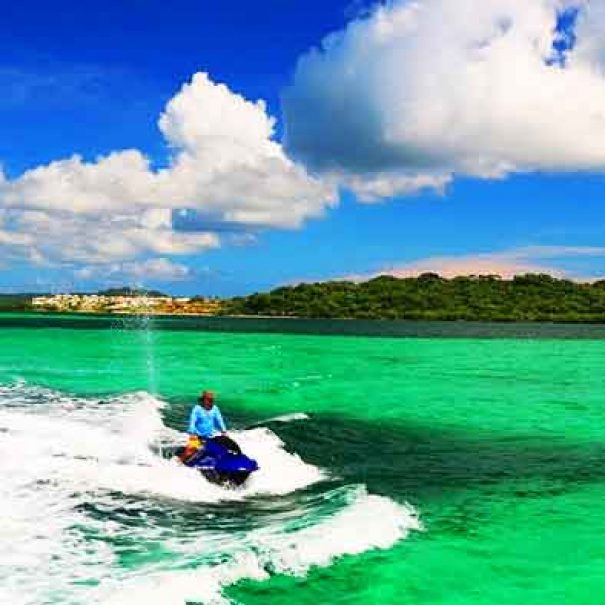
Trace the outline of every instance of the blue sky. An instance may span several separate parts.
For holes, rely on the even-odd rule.
[[[384,271],[403,276],[433,269],[444,274],[542,270],[579,279],[605,278],[604,138],[599,126],[605,81],[597,68],[604,53],[594,42],[603,39],[600,17],[588,14],[581,0],[562,13],[554,0],[537,0],[535,11],[514,0],[423,0],[423,13],[414,13],[405,1],[367,8],[363,3],[284,0],[227,3],[178,0],[170,3],[136,0],[96,4],[21,1],[6,6],[0,26],[0,159],[5,176],[0,185],[0,286],[3,291],[89,289],[122,283],[139,283],[176,293],[239,294],[292,282],[353,276],[361,279]],[[542,42],[540,61],[533,55],[536,38]],[[117,153],[111,164],[102,159]]]

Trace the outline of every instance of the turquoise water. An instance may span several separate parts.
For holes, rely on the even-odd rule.
[[[111,329],[16,327],[0,329],[0,430],[4,537],[15,549],[1,557],[0,585],[12,603],[293,603],[541,604],[599,603],[605,570],[603,499],[605,494],[604,387],[605,340],[382,338],[157,330],[142,321],[137,331],[114,320]],[[262,463],[258,479],[239,493],[219,489],[157,455],[162,444],[178,442],[191,401],[202,388],[213,388],[238,441]],[[38,463],[25,471],[19,449],[26,447]]]

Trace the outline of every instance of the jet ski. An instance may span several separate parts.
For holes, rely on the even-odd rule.
[[[201,448],[183,462],[185,466],[197,469],[208,481],[222,486],[235,487],[242,485],[247,479],[251,473],[259,469],[258,463],[254,460],[243,454],[238,444],[229,437],[222,435],[206,440],[202,448]],[[173,455],[179,456],[185,448],[178,448],[173,451]]]

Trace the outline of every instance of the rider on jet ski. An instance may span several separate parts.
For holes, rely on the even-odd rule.
[[[214,393],[206,390],[200,396],[191,411],[187,432],[189,433],[189,438],[187,444],[179,458],[184,462],[202,447],[205,441],[219,434],[225,435],[227,430],[219,408],[214,404]]]

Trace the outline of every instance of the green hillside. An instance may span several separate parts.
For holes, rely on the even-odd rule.
[[[534,321],[581,322],[605,322],[605,280],[592,283],[579,283],[542,274],[527,274],[506,281],[495,276],[458,277],[446,279],[432,273],[427,273],[415,278],[398,278],[383,276],[364,282],[336,281],[281,287],[267,293],[258,293],[225,301],[222,314],[235,315],[288,316],[316,318],[401,319],[420,320]]]

